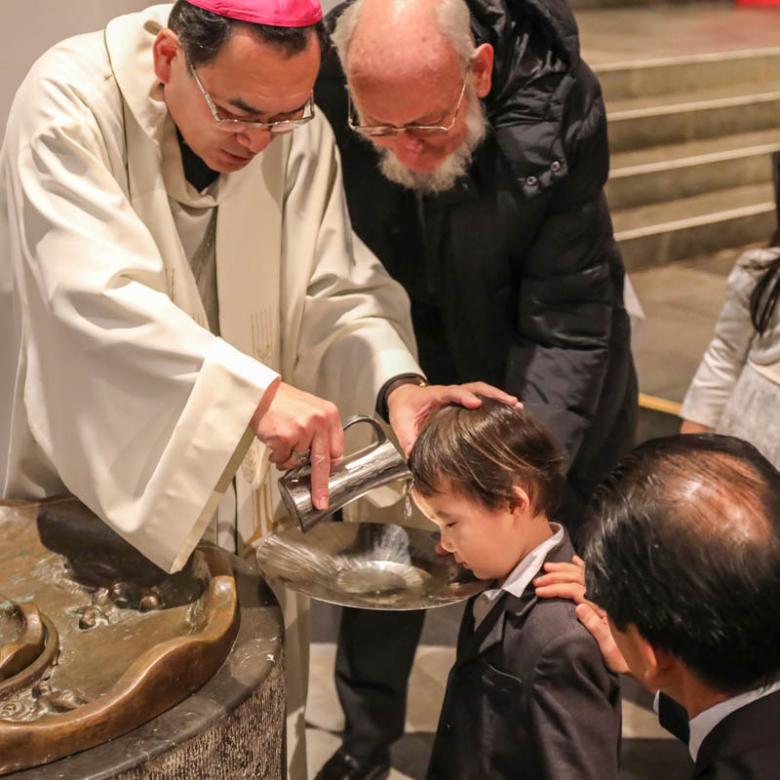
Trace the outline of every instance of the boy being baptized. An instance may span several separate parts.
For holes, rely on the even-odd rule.
[[[495,580],[495,585],[467,603],[458,639],[457,658],[449,677],[427,777],[441,780],[514,778],[576,780],[617,778],[620,729],[620,701],[617,677],[606,668],[596,642],[576,618],[574,602],[564,598],[537,599],[532,582],[546,562],[570,562],[574,552],[564,528],[552,521],[563,482],[561,458],[547,431],[526,412],[484,399],[481,408],[446,407],[435,414],[419,437],[410,456],[414,499],[423,513],[441,529],[441,546],[479,578]]]

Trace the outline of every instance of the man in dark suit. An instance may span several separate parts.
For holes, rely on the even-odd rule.
[[[712,435],[675,436],[646,443],[625,459],[599,492],[585,553],[587,596],[604,611],[603,623],[589,604],[578,606],[578,616],[592,629],[612,667],[618,672],[624,664],[647,689],[659,691],[660,722],[687,743],[695,765],[694,778],[760,780],[780,777],[780,474],[753,446],[732,437]]]

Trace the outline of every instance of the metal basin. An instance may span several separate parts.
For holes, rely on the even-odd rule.
[[[414,610],[445,606],[468,598],[484,590],[490,583],[475,579],[471,573],[456,564],[452,556],[439,556],[435,550],[438,537],[437,533],[393,524],[324,522],[305,533],[297,528],[288,529],[267,538],[258,550],[258,566],[266,578],[319,600],[344,606],[384,610]]]

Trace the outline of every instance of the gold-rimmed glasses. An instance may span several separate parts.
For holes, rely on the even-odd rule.
[[[203,85],[194,67],[190,63],[189,68],[197,86],[203,97],[215,122],[219,127],[231,131],[237,131],[243,129],[263,129],[275,134],[290,132],[296,128],[309,122],[314,118],[314,102],[311,94],[302,110],[302,116],[290,119],[266,122],[260,121],[252,121],[240,118],[228,117],[223,116],[208,92]]]
[[[371,138],[394,136],[404,132],[422,135],[434,135],[445,134],[452,130],[458,118],[466,92],[468,72],[464,77],[457,103],[452,111],[452,120],[445,125],[432,125],[410,124],[400,126],[390,125],[361,125],[348,91],[348,126],[355,132],[366,137]]]

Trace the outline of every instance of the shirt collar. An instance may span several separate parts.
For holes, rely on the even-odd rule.
[[[780,680],[771,685],[755,689],[735,696],[717,704],[703,711],[689,722],[689,751],[695,763],[703,741],[716,726],[729,715],[741,708],[753,702],[780,690]]]
[[[519,562],[506,578],[500,587],[484,591],[474,603],[473,611],[476,625],[483,619],[503,592],[507,592],[515,596],[520,597],[542,567],[550,551],[559,545],[564,540],[564,531],[561,525],[551,522],[550,525],[554,532],[552,536],[534,548],[525,556]]]

